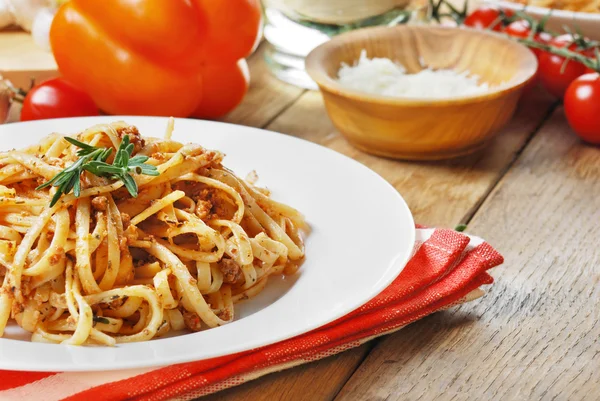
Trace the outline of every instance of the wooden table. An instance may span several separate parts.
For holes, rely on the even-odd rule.
[[[468,231],[486,239],[505,255],[506,263],[492,272],[497,280],[486,296],[472,303],[430,316],[396,333],[333,357],[278,373],[211,396],[208,400],[385,400],[540,399],[555,400],[600,399],[600,154],[600,149],[582,144],[568,127],[561,106],[540,92],[523,100],[514,119],[484,152],[462,159],[439,163],[417,163],[393,161],[367,155],[351,147],[340,135],[329,121],[319,92],[304,91],[280,82],[268,74],[260,50],[250,61],[252,76],[251,89],[243,104],[226,118],[229,122],[265,128],[319,143],[358,160],[384,177],[405,197],[418,223],[451,228],[460,223],[468,223]]]
[[[251,88],[242,105],[225,119],[230,122],[269,129],[316,142],[356,159],[382,175],[404,196],[419,223],[434,226],[453,227],[460,223],[468,223],[468,231],[486,239],[506,257],[506,263],[492,272],[497,280],[486,296],[472,303],[432,315],[393,334],[330,358],[267,376],[246,384],[205,398],[209,400],[452,400],[475,399],[530,400],[591,400],[600,398],[600,153],[600,149],[582,144],[568,128],[561,106],[539,92],[523,100],[514,119],[484,152],[457,160],[433,163],[398,162],[370,156],[351,147],[331,125],[318,92],[306,91],[285,84],[270,76],[263,61],[262,47],[250,59],[252,79]]]

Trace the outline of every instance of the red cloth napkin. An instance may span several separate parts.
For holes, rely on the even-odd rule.
[[[487,270],[502,263],[503,257],[488,244],[479,239],[446,229],[417,229],[417,241],[413,256],[401,274],[387,289],[361,308],[325,326],[300,336],[254,350],[198,362],[155,368],[100,372],[37,373],[33,372],[0,371],[0,400],[105,400],[165,400],[170,399],[187,400],[235,386],[269,373],[327,357],[357,346],[376,337],[393,332],[412,322],[432,313],[478,297],[483,293],[479,287],[494,282]]]

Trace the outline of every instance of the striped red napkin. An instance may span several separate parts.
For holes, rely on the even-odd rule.
[[[189,400],[247,382],[263,375],[327,357],[357,346],[376,337],[394,332],[412,322],[432,313],[479,297],[484,293],[479,287],[494,282],[487,270],[502,263],[502,256],[481,239],[445,229],[417,229],[417,241],[413,256],[401,274],[389,287],[363,307],[321,328],[288,340],[251,351],[208,360],[165,367],[104,372],[37,373],[33,372],[0,371],[0,400],[83,400]]]

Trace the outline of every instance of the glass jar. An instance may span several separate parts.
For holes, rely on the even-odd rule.
[[[305,88],[316,89],[316,85],[304,71],[304,60],[310,51],[333,36],[347,31],[374,26],[391,26],[411,22],[421,22],[427,20],[428,12],[428,0],[262,0],[265,18],[264,36],[268,43],[265,55],[266,62],[273,74],[282,80]]]

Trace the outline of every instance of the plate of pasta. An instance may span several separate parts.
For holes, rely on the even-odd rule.
[[[485,2],[494,4],[504,9],[520,10],[533,17],[539,20],[549,15],[546,27],[556,32],[564,32],[564,27],[568,27],[574,32],[580,31],[584,35],[595,40],[600,40],[600,1],[596,0],[516,0],[512,1],[504,0],[484,0]]]
[[[39,371],[86,371],[143,368],[207,359],[253,349],[305,333],[351,312],[381,292],[402,270],[413,250],[414,222],[406,203],[391,185],[363,165],[329,149],[292,137],[257,129],[207,121],[153,117],[110,116],[50,120],[0,125],[0,369]]]

